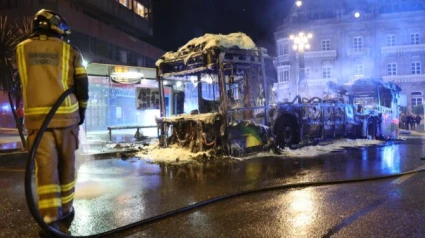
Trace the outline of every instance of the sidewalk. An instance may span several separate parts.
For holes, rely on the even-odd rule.
[[[114,155],[118,152],[133,152],[138,151],[137,148],[139,144],[144,142],[139,142],[134,138],[135,130],[118,130],[112,132],[112,141],[110,141],[109,130],[101,131],[96,131],[85,134],[83,130],[80,130],[79,140],[80,146],[79,152],[84,156],[98,155],[103,156]],[[13,162],[13,164],[19,163],[20,164],[24,164],[28,155],[27,151],[23,148],[21,140],[17,129],[13,128],[0,128],[0,167],[7,165]],[[123,143],[127,144],[130,143],[134,146],[122,146]],[[26,133],[24,137],[27,137]]]

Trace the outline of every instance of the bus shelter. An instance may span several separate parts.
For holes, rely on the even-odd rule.
[[[160,117],[159,94],[158,83],[156,79],[156,72],[155,68],[136,67],[132,66],[105,64],[91,63],[87,67],[89,82],[89,101],[86,115],[85,128],[87,132],[96,131],[102,131],[112,126],[155,126],[155,117]],[[157,136],[157,128],[143,130],[144,134],[150,136]],[[172,91],[164,91],[165,95],[171,95]]]

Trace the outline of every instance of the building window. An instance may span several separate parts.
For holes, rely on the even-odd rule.
[[[289,44],[286,42],[280,42],[282,43],[278,43],[278,55],[288,55],[289,53]]]
[[[355,65],[354,68],[355,76],[363,76],[363,66],[361,65]]]
[[[134,12],[140,16],[144,18],[148,19],[149,15],[149,9],[142,4],[136,1],[134,1]]]
[[[423,104],[423,93],[421,92],[412,92],[411,95],[411,103],[412,111],[415,106]]]
[[[119,0],[119,4],[120,3],[126,7],[129,7],[128,0]]]
[[[311,75],[310,77],[310,68],[305,68],[305,79],[310,79]]]
[[[282,43],[278,43],[278,55],[283,55],[283,44]]]
[[[411,65],[411,73],[414,74],[421,74],[421,63],[419,62],[413,62]]]
[[[322,51],[325,51],[330,50],[330,41],[328,40],[322,40]]]
[[[361,52],[363,47],[362,41],[362,37],[354,37],[353,39],[353,43],[354,51],[357,52]]]
[[[331,68],[329,67],[323,67],[323,72],[322,70],[323,78],[331,78],[332,76]]]
[[[290,67],[286,66],[280,69],[279,70],[279,81],[280,83],[284,83],[289,82],[290,74],[289,68]]]
[[[394,35],[387,35],[387,46],[395,46],[396,42],[396,36]]]
[[[284,43],[283,46],[283,53],[284,55],[288,55],[289,53],[289,44],[288,43]]]
[[[285,82],[289,82],[289,70],[284,70],[284,74],[283,81]]]
[[[412,33],[411,36],[411,44],[419,44],[419,33]]]
[[[397,64],[393,63],[389,63],[387,67],[388,75],[397,75]]]

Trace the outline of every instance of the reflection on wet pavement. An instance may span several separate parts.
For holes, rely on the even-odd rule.
[[[419,159],[425,155],[425,148],[421,139],[401,143],[389,142],[384,145],[365,149],[347,149],[343,151],[308,159],[283,157],[263,158],[242,161],[230,160],[220,160],[179,164],[154,164],[134,158],[125,161],[118,159],[94,160],[82,164],[79,170],[75,199],[76,216],[71,228],[72,235],[88,235],[106,231],[198,202],[212,198],[240,191],[281,184],[333,180],[363,178],[402,172],[414,169],[425,163]],[[311,194],[309,188],[292,192],[293,198],[289,204],[291,215],[290,225],[295,227],[307,225],[315,221],[318,207],[317,199]],[[419,149],[413,150],[412,146]]]
[[[22,143],[23,142],[8,142],[0,144],[0,150],[10,150],[19,148],[23,148]]]

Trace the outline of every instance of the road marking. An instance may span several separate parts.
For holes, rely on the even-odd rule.
[[[410,174],[402,176],[396,179],[391,183],[395,185],[399,185],[401,184],[412,177],[416,175],[418,173],[412,173],[414,174]],[[425,168],[425,165],[423,165],[421,166],[416,168],[415,170],[420,170]]]
[[[25,170],[19,169],[6,169],[0,168],[0,171],[13,172],[25,172]]]

